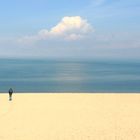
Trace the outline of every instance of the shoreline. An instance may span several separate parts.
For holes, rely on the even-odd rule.
[[[115,94],[133,94],[131,95],[136,94],[140,94],[140,92],[13,92],[13,94],[97,94],[95,95],[100,94],[108,94],[106,95]],[[8,92],[0,92],[0,94],[8,94]]]

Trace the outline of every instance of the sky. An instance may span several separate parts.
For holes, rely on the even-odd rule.
[[[132,60],[130,59],[139,60],[140,58],[140,14],[140,0],[11,0],[0,1],[0,58],[64,58],[64,59],[68,58],[72,59],[76,58],[81,59],[118,59],[125,60],[125,59]]]

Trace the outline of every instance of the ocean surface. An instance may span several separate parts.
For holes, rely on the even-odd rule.
[[[115,92],[119,92],[123,93],[127,92],[131,93],[136,92],[140,92],[140,62],[130,61],[121,61],[89,60],[82,61],[74,60],[38,60],[24,59],[26,60],[20,59],[0,59],[0,92],[7,92],[10,87],[16,92],[52,92],[50,93],[68,92],[66,93],[73,92],[82,93],[86,92],[93,93],[98,92],[108,93]]]

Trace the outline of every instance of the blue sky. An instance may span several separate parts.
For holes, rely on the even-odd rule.
[[[68,58],[85,58],[92,59],[96,58],[103,59],[101,58],[112,59],[140,59],[139,53],[140,51],[140,1],[138,0],[56,0],[7,0],[3,1],[0,1],[0,57],[22,57],[39,58],[43,57],[48,58],[55,58],[59,57]]]

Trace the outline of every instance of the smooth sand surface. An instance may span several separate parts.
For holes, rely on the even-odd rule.
[[[0,94],[0,140],[140,140],[140,94],[13,94],[13,100],[11,101],[8,100],[8,94]]]

